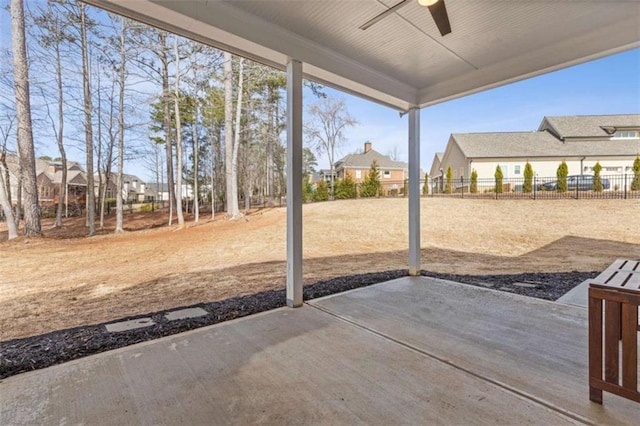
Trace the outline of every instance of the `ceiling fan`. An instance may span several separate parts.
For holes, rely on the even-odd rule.
[[[428,8],[442,36],[451,33],[451,27],[448,16],[444,0],[416,0],[420,5]],[[401,0],[401,1],[368,21],[358,28],[365,30],[389,15],[397,11],[397,10],[415,0]]]

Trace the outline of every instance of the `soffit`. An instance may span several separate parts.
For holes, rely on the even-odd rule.
[[[427,10],[412,2],[365,31],[357,27],[399,0],[243,0],[89,0],[89,2],[149,23],[280,68],[285,66],[288,58],[301,60],[307,77],[402,110],[415,106],[425,106],[614,53],[640,46],[640,2],[636,0],[445,0],[453,31],[442,38]]]

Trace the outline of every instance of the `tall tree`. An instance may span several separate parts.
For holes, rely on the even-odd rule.
[[[119,90],[118,101],[118,157],[116,184],[116,224],[115,233],[124,232],[123,221],[123,200],[124,150],[125,116],[124,105],[126,78],[126,65],[127,57],[126,34],[128,23],[123,16],[120,21],[119,47],[120,59],[118,69],[118,86]]]
[[[11,192],[8,167],[6,161],[6,150],[8,138],[12,128],[13,120],[9,120],[6,130],[6,132],[4,127],[0,127],[0,137],[3,137],[0,141],[0,205],[6,220],[8,231],[8,239],[10,240],[18,237],[18,227],[13,214],[11,199]]]
[[[169,218],[169,226],[172,222],[172,214],[174,206],[176,202],[176,190],[174,182],[173,153],[171,135],[171,116],[170,112],[171,108],[171,95],[169,85],[169,73],[168,69],[169,61],[167,50],[166,33],[160,32],[158,36],[159,43],[158,44],[159,50],[157,51],[161,64],[161,69],[163,96],[162,96],[164,116],[163,119],[165,136],[167,171],[167,180],[169,196],[170,213]]]
[[[225,52],[224,57],[224,77],[225,121],[225,157],[226,193],[227,215],[232,218],[236,218],[240,216],[238,201],[237,178],[237,157],[239,141],[239,133],[234,137],[233,102],[233,66],[231,53]],[[235,125],[236,134],[239,130],[239,114],[241,111],[241,99],[242,88],[240,87],[243,77],[242,68],[240,68],[238,90],[237,115]],[[240,65],[244,64],[242,59],[241,59]]]
[[[35,153],[32,127],[28,69],[26,46],[24,9],[23,0],[11,0],[10,7],[12,35],[12,44],[14,71],[14,80],[16,104],[18,131],[18,146],[19,160],[22,177],[22,187],[24,191],[24,217],[25,221],[24,230],[24,236],[38,236],[42,235],[35,163]]]
[[[334,183],[334,178],[335,156],[336,150],[345,140],[345,130],[357,124],[357,122],[348,112],[344,99],[334,99],[327,96],[319,99],[309,107],[309,121],[304,131],[319,154],[327,154],[330,165],[330,174],[331,190],[333,193]]]
[[[55,117],[51,112],[48,103],[45,102],[47,113],[56,141],[60,155],[60,160],[62,165],[61,174],[61,181],[59,189],[58,200],[54,225],[57,229],[62,227],[62,219],[64,208],[67,203],[67,157],[64,142],[65,90],[64,90],[62,57],[64,43],[75,41],[74,37],[67,31],[68,23],[58,3],[50,1],[41,9],[35,18],[35,22],[40,31],[37,39],[40,45],[53,56],[52,61],[54,65],[55,77],[57,113]]]
[[[95,199],[94,176],[93,139],[93,126],[92,117],[93,111],[91,89],[88,39],[87,34],[87,23],[86,6],[81,1],[78,5],[78,10],[80,21],[80,38],[82,57],[82,73],[83,85],[85,142],[86,150],[87,193],[86,195],[87,203],[87,207],[86,216],[89,236],[94,236],[96,231],[95,224]]]
[[[177,188],[176,195],[176,211],[177,213],[179,226],[184,226],[184,219],[182,207],[182,178],[183,168],[182,164],[183,160],[182,145],[182,131],[180,111],[180,77],[181,73],[180,66],[180,57],[177,37],[174,37],[174,43],[175,65],[176,70],[174,92],[174,104],[176,143],[176,158],[177,162],[176,171],[176,184]]]

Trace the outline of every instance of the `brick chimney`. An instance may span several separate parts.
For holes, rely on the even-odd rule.
[[[364,143],[364,153],[368,153],[372,148],[372,143],[368,141]]]

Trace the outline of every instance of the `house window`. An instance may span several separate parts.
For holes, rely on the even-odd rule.
[[[391,176],[391,172],[389,170],[385,170],[384,173],[384,177],[385,179],[389,179]]]
[[[607,172],[620,172],[622,171],[622,167],[606,167],[603,169]]]
[[[637,131],[616,131],[613,136],[614,138],[627,139],[631,139],[638,138],[639,136],[639,132]]]
[[[355,174],[356,179],[361,179],[362,175],[361,170],[357,170],[356,169]]]
[[[521,173],[521,166],[519,165],[515,165],[514,168],[514,174],[516,175],[520,175]]]

